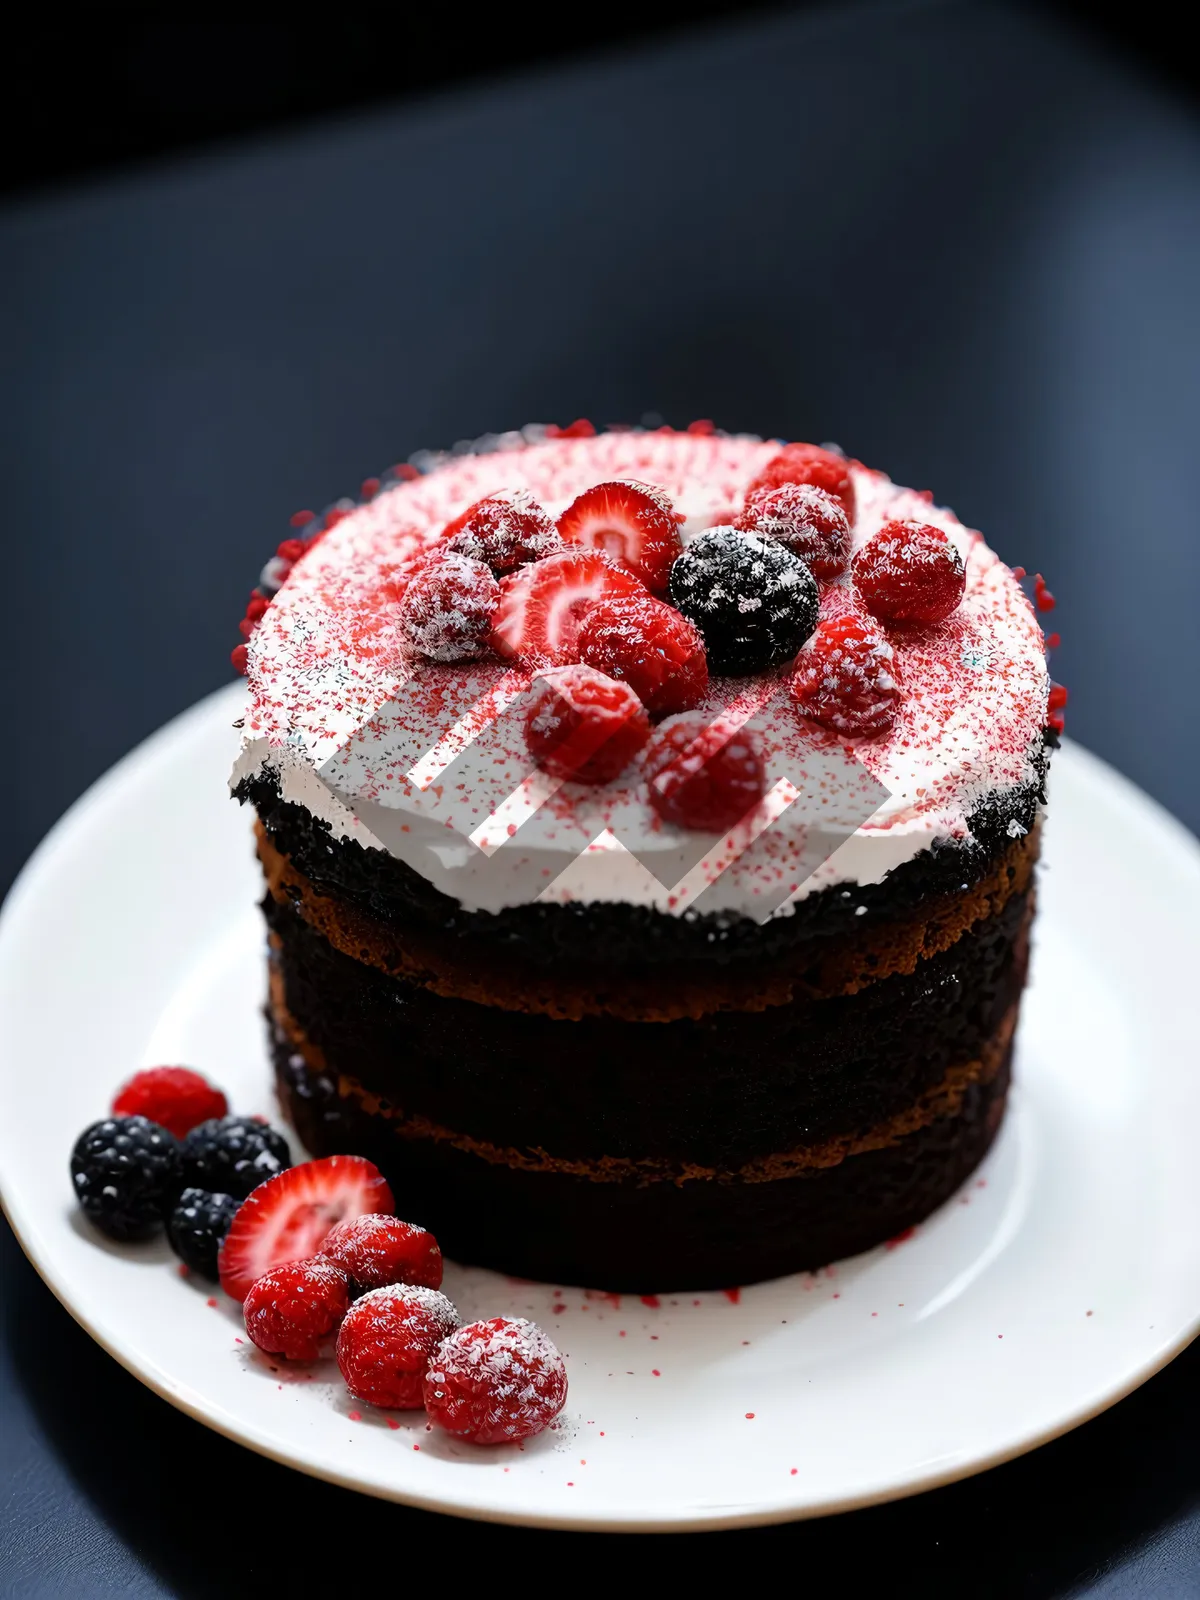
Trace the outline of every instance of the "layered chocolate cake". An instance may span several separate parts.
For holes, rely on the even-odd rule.
[[[269,943],[269,1036],[282,1103],[312,1154],[363,1153],[387,1174],[400,1214],[432,1227],[449,1255],[522,1276],[637,1291],[730,1286],[825,1263],[875,1245],[920,1221],[954,1192],[985,1154],[1002,1120],[1028,952],[1044,777],[1054,731],[1043,635],[1017,576],[955,515],[833,450],[694,429],[594,433],[582,425],[495,436],[447,455],[421,457],[303,526],[268,566],[242,626],[250,699],[232,788],[255,809]]]

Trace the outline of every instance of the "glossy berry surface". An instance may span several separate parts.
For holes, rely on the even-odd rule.
[[[894,650],[871,620],[848,613],[822,621],[797,658],[790,688],[803,716],[829,730],[850,737],[876,737],[892,726],[901,693]]]
[[[317,1360],[340,1326],[350,1304],[347,1274],[330,1262],[315,1258],[283,1264],[262,1275],[250,1288],[243,1303],[243,1316],[247,1335],[261,1351],[299,1361]]]
[[[167,1208],[181,1184],[181,1162],[178,1142],[167,1130],[139,1115],[107,1117],[91,1125],[79,1136],[71,1155],[70,1170],[76,1199],[87,1217],[102,1233],[115,1240],[130,1241],[148,1238],[161,1227]]]
[[[424,1402],[429,1419],[447,1432],[480,1445],[514,1443],[541,1432],[560,1414],[567,1396],[567,1374],[561,1355],[546,1333],[526,1319],[497,1317],[469,1324],[446,1338],[430,1363],[424,1382]]]
[[[281,1134],[256,1118],[239,1116],[226,1116],[201,1123],[192,1129],[182,1141],[184,1180],[190,1186],[244,1198],[258,1185],[290,1166],[290,1153],[286,1141]]]
[[[502,581],[490,639],[491,647],[503,658],[518,658],[533,666],[564,665],[578,660],[577,637],[583,618],[598,601],[646,592],[638,580],[596,551],[569,549],[520,568]]]
[[[760,490],[773,489],[785,484],[809,483],[829,493],[840,502],[849,520],[853,524],[856,512],[856,496],[850,464],[843,457],[832,451],[806,443],[792,443],[785,446],[766,466],[747,488],[746,503]]]
[[[559,517],[558,530],[566,543],[597,550],[640,580],[650,591],[665,590],[672,566],[681,549],[679,526],[682,518],[676,513],[667,494],[657,486],[631,481],[613,481],[596,485],[583,492]]]
[[[417,655],[432,661],[447,662],[472,659],[484,653],[500,591],[491,569],[483,562],[452,551],[432,557],[409,583],[400,602],[396,628],[405,647]]]
[[[693,708],[703,697],[708,687],[708,667],[703,637],[693,623],[671,606],[648,595],[599,602],[584,618],[577,641],[582,662],[630,685],[650,715],[668,715]]]
[[[387,1214],[368,1214],[336,1224],[322,1244],[319,1254],[345,1270],[358,1290],[368,1290],[402,1283],[439,1289],[443,1275],[443,1259],[436,1238],[425,1229]]]
[[[739,529],[778,540],[802,560],[814,577],[823,582],[833,581],[843,573],[849,560],[850,524],[842,505],[835,497],[813,484],[784,484],[776,489],[760,490],[751,497],[737,523]]]
[[[548,555],[561,548],[563,542],[554,521],[527,490],[500,490],[478,501],[447,526],[443,533],[444,548],[485,564],[497,575],[502,575],[520,566]]]
[[[357,1300],[348,1312],[337,1341],[337,1363],[351,1395],[369,1404],[393,1409],[419,1409],[423,1403],[423,1385],[429,1361],[444,1339],[460,1326],[457,1311],[445,1295],[430,1287],[400,1285],[375,1289]]]
[[[198,1188],[190,1187],[183,1190],[167,1219],[167,1236],[172,1251],[185,1265],[205,1278],[216,1281],[218,1277],[218,1256],[221,1245],[231,1226],[241,1202],[228,1194],[214,1194]]]
[[[685,715],[663,724],[656,732],[646,752],[644,764],[649,782],[649,803],[666,822],[685,829],[726,833],[761,799],[765,785],[765,769],[754,736],[743,729],[732,730],[719,719]]]
[[[612,782],[630,763],[650,736],[650,720],[635,691],[626,683],[610,677],[592,667],[576,664],[547,670],[538,681],[539,686],[526,714],[525,731],[527,747],[536,764],[551,775],[588,784]]]
[[[862,603],[877,619],[896,625],[929,625],[945,619],[958,607],[965,589],[965,567],[959,552],[940,528],[910,520],[888,521],[855,555],[852,565],[853,583]]]
[[[764,670],[794,655],[816,626],[819,603],[817,583],[803,562],[779,541],[725,527],[708,529],[691,542],[672,568],[668,595],[673,605],[694,623],[704,636],[710,672],[739,676]]]
[[[165,1128],[177,1138],[183,1138],[191,1129],[204,1121],[225,1116],[229,1110],[225,1094],[192,1069],[180,1066],[158,1066],[139,1071],[121,1089],[112,1103],[113,1115],[141,1115]]]

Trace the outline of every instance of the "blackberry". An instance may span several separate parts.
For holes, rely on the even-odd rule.
[[[817,584],[805,564],[780,541],[719,525],[697,536],[674,562],[669,583],[670,602],[702,630],[711,672],[737,676],[759,672],[794,656],[817,625],[819,601]]]
[[[291,1166],[290,1154],[285,1139],[268,1125],[250,1117],[231,1115],[202,1123],[188,1133],[182,1144],[184,1181],[188,1186],[243,1199],[261,1183]]]
[[[167,1221],[167,1236],[172,1250],[187,1266],[201,1275],[214,1281],[218,1280],[218,1257],[220,1246],[240,1205],[240,1200],[228,1194],[214,1193],[195,1187],[184,1188]]]
[[[71,1175],[76,1197],[84,1213],[99,1230],[114,1240],[129,1241],[148,1238],[159,1228],[181,1182],[181,1156],[179,1143],[168,1131],[140,1115],[108,1117],[93,1124],[80,1135],[71,1155]]]

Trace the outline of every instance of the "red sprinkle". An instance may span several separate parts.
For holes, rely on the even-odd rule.
[[[308,509],[302,509],[292,514],[288,521],[293,528],[303,528],[316,519],[316,513]]]

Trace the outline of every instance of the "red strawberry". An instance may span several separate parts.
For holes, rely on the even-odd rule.
[[[119,1091],[112,1104],[113,1115],[142,1115],[181,1139],[194,1127],[205,1121],[224,1117],[229,1110],[225,1094],[196,1072],[183,1066],[159,1066],[138,1071]]]
[[[641,701],[629,685],[584,664],[574,664],[548,671],[526,717],[526,744],[538,766],[553,775],[585,783],[600,784],[612,781],[625,769],[650,736],[650,723]]]
[[[842,504],[850,523],[854,522],[856,506],[855,491],[849,463],[838,454],[807,443],[793,443],[784,446],[780,453],[771,459],[746,490],[747,504],[758,491],[777,488],[788,483],[809,483],[829,493]]]
[[[683,519],[659,487],[631,481],[616,481],[598,484],[582,493],[558,518],[558,530],[567,543],[599,550],[639,579],[651,590],[665,590],[672,565],[682,548],[678,527]]]
[[[519,657],[535,665],[563,665],[578,660],[577,637],[581,620],[598,600],[646,592],[639,582],[596,551],[574,550],[552,555],[522,567],[500,581],[500,599],[493,617],[490,644],[497,654],[507,658]]]
[[[276,1266],[316,1255],[333,1226],[349,1217],[394,1210],[393,1196],[386,1181],[372,1163],[359,1156],[333,1155],[284,1170],[257,1187],[242,1204],[221,1247],[218,1263],[221,1286],[236,1300],[243,1301],[253,1283]]]

